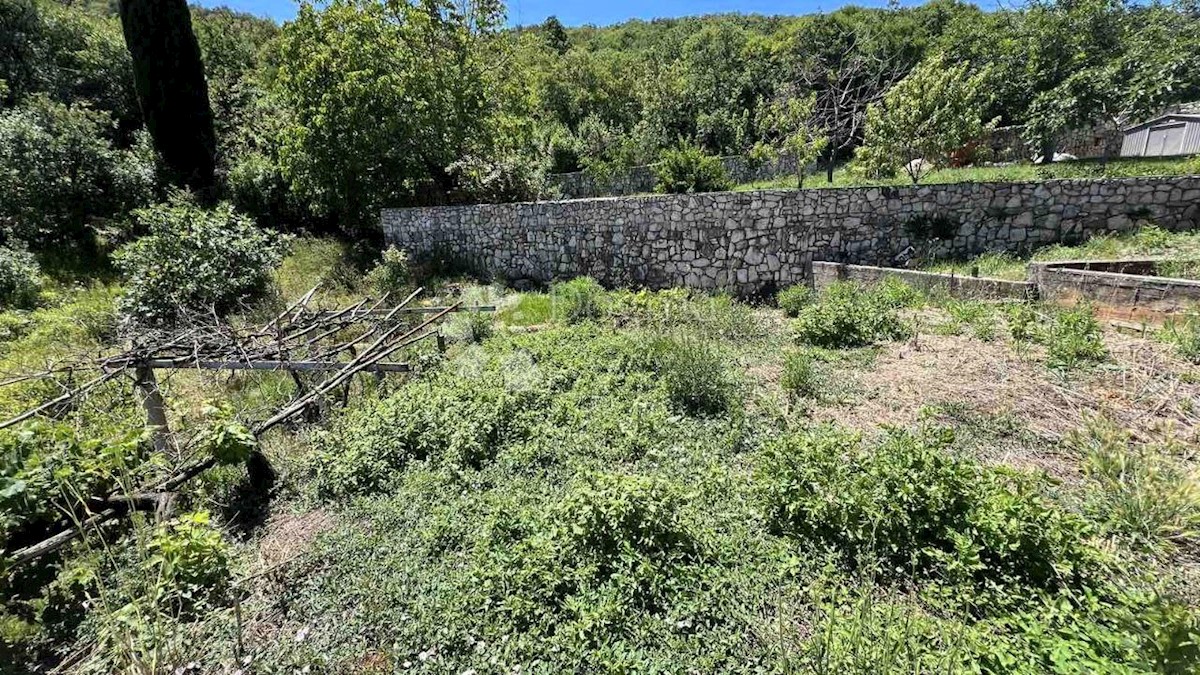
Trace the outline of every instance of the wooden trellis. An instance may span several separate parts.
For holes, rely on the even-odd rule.
[[[99,387],[132,371],[138,399],[145,411],[155,450],[163,453],[173,446],[164,400],[155,375],[155,370],[240,370],[289,372],[298,388],[292,400],[268,418],[252,426],[255,438],[312,408],[337,389],[347,387],[356,373],[382,374],[412,371],[412,365],[386,360],[399,351],[436,335],[442,347],[438,323],[451,313],[461,311],[495,311],[491,306],[463,307],[460,303],[439,307],[411,306],[423,289],[418,289],[394,306],[385,308],[388,296],[372,302],[368,299],[338,310],[315,310],[308,307],[317,291],[315,287],[267,324],[242,330],[225,323],[210,321],[171,331],[145,331],[134,338],[132,347],[118,354],[10,379],[0,383],[0,387],[77,370],[99,371],[99,375],[0,424],[0,430],[40,415],[51,415],[81,399]],[[90,515],[78,526],[63,530],[41,542],[14,551],[10,557],[17,566],[60,548],[86,531],[135,508],[161,507],[181,485],[217,464],[215,457],[197,459],[169,477],[135,495],[111,494],[88,505]],[[269,481],[274,475],[266,458],[257,452],[248,463],[252,481]],[[305,383],[300,373],[324,378]]]

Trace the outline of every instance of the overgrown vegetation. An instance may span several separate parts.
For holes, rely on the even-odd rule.
[[[877,342],[895,340],[904,336],[907,330],[896,309],[902,300],[890,293],[887,287],[868,288],[849,282],[839,282],[823,288],[815,302],[799,311],[793,329],[799,342],[819,347],[842,348],[869,346]]]
[[[725,169],[718,157],[706,155],[702,149],[693,145],[681,144],[678,148],[664,150],[654,168],[657,180],[655,187],[656,192],[678,194],[711,192],[729,189],[732,185]]]
[[[1200,663],[1194,561],[1197,538],[1194,375],[1173,358],[1131,368],[1140,351],[1113,347],[1091,310],[931,298],[900,282],[784,289],[775,309],[687,290],[607,290],[591,278],[565,281],[540,294],[482,286],[379,244],[378,207],[540,198],[546,172],[585,169],[598,177],[657,160],[664,191],[696,192],[727,187],[721,155],[795,163],[792,186],[819,160],[835,183],[862,179],[870,150],[836,173],[868,136],[882,151],[875,171],[896,171],[909,157],[950,165],[983,159],[968,141],[989,120],[1024,125],[1019,156],[1052,150],[1059,133],[1120,112],[1139,118],[1200,96],[1194,7],[1054,2],[986,13],[968,4],[842,11],[807,17],[712,17],[569,29],[558,23],[508,30],[502,3],[305,3],[285,27],[227,10],[191,10],[208,87],[165,92],[208,103],[216,139],[207,183],[182,176],[142,116],[162,103],[136,99],[131,56],[113,3],[0,0],[0,371],[0,410],[9,418],[96,374],[65,365],[115,352],[140,332],[220,319],[240,327],[307,293],[340,306],[427,286],[418,302],[496,306],[498,312],[462,311],[401,355],[411,371],[356,379],[261,438],[249,431],[295,392],[321,382],[322,374],[159,372],[175,442],[158,452],[129,380],[117,379],[0,432],[0,671],[144,672],[1194,672]],[[1195,159],[945,169],[923,178],[1046,178],[1190,171]],[[1004,371],[938,390],[957,397],[926,401],[906,377],[946,344],[965,358],[935,362],[951,384],[981,360],[1051,391],[1049,413],[1012,394]],[[1194,275],[1193,236],[1146,228],[1038,256],[1171,251],[1171,274]],[[14,552],[57,532],[82,534],[30,564],[15,564]],[[214,468],[164,494],[141,493],[195,460]],[[1184,318],[1159,335],[1195,361],[1194,321]],[[273,490],[247,482],[245,464],[267,454],[279,470]],[[1078,420],[1113,397],[1111,428]],[[914,396],[937,413],[904,419]],[[1014,263],[996,256],[975,263],[998,271]],[[110,511],[122,516],[98,527],[83,520]],[[1136,396],[1121,387],[1124,376],[1141,377]],[[1033,455],[1008,456],[1019,443],[1034,443]],[[336,242],[285,233],[351,235]],[[928,235],[951,223],[912,222]]]
[[[123,311],[136,320],[149,325],[169,325],[189,316],[223,314],[235,307],[264,293],[273,270],[281,261],[286,239],[273,232],[257,228],[250,220],[238,214],[227,204],[210,211],[199,207],[185,197],[177,197],[167,204],[137,211],[133,216],[146,235],[116,252],[115,261],[127,278],[121,304]]]

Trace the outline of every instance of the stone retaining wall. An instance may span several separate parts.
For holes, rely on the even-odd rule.
[[[553,202],[383,210],[381,221],[387,240],[419,257],[435,255],[461,263],[483,274],[513,280],[547,281],[590,275],[609,286],[688,287],[752,295],[801,282],[813,260],[896,267],[913,257],[968,257],[990,251],[1024,253],[1047,244],[1079,241],[1095,233],[1126,231],[1145,218],[1169,229],[1200,228],[1200,176],[1098,180],[1067,180],[1021,183],[965,183],[946,185],[797,190],[632,197]]]
[[[1125,260],[1121,261],[1078,261],[1035,263],[1030,264],[1030,278],[1036,285],[1040,299],[1062,305],[1073,305],[1081,301],[1093,304],[1101,318],[1153,324],[1159,324],[1174,316],[1200,310],[1200,281],[1146,275],[1155,273],[1158,260]]]
[[[852,281],[869,285],[878,283],[886,278],[895,278],[917,289],[944,292],[953,297],[981,299],[1008,299],[1021,300],[1032,299],[1037,296],[1037,288],[1035,284],[1023,281],[1014,281],[890,268],[813,261],[811,276],[813,287],[819,290],[837,281]]]

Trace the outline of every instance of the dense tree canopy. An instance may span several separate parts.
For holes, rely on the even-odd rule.
[[[1193,0],[1144,5],[1115,0],[1033,0],[1019,8],[986,11],[958,0],[934,0],[919,7],[855,8],[801,17],[721,15],[571,28],[552,18],[536,26],[508,29],[501,0],[463,4],[446,0],[332,0],[303,5],[296,20],[280,25],[227,10],[191,10],[215,125],[218,195],[264,222],[291,227],[334,227],[353,232],[373,223],[378,206],[534,198],[543,193],[542,174],[585,169],[599,175],[657,161],[664,151],[686,145],[709,155],[821,159],[828,166],[853,158],[870,132],[869,111],[921,64],[940,59],[989,94],[978,103],[979,120],[961,120],[969,129],[994,119],[1001,126],[1019,125],[1031,156],[1052,148],[1064,129],[1121,124],[1200,98],[1200,14]],[[91,126],[113,153],[132,149],[145,122],[134,92],[133,68],[116,14],[120,3],[107,1],[0,0],[0,108],[15,110],[56,102],[76,111],[61,119],[95,119]],[[33,110],[15,119],[49,120]],[[80,175],[99,176],[106,171],[94,167]],[[79,222],[62,227],[79,233]]]

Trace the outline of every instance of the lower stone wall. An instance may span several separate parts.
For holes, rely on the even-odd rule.
[[[1033,299],[1037,294],[1036,285],[1030,282],[1014,281],[870,266],[853,265],[815,261],[812,265],[812,285],[818,290],[838,281],[851,281],[869,285],[878,283],[886,278],[895,278],[915,288],[926,291],[943,292],[952,297],[983,299],[1011,299],[1018,300]]]
[[[1146,275],[1155,272],[1157,260],[1126,260],[1109,262],[1081,261],[1034,263],[1030,265],[1030,277],[1037,287],[1039,297],[1045,301],[1063,305],[1073,305],[1083,301],[1092,304],[1100,318],[1152,324],[1160,324],[1173,317],[1200,309],[1200,281]]]
[[[1200,228],[1200,176],[1095,180],[1067,180],[1021,183],[967,183],[944,185],[669,195],[551,202],[384,210],[381,221],[387,240],[417,256],[438,256],[461,263],[482,274],[508,279],[542,282],[588,275],[609,286],[688,287],[753,295],[801,282],[813,260],[896,267],[913,258],[964,258],[990,251],[1024,253],[1047,244],[1080,241],[1095,233],[1126,231],[1145,219],[1169,229]]]

